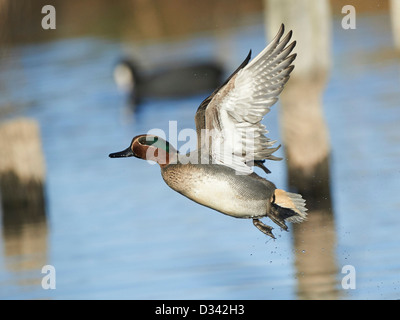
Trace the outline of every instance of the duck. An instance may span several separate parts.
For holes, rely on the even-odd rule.
[[[155,70],[146,72],[131,58],[122,58],[116,65],[113,73],[114,79],[120,91],[128,94],[130,104],[134,108],[140,105],[145,98],[155,98],[159,99],[172,98],[187,97],[199,94],[204,94],[222,84],[224,71],[221,65],[214,61],[194,62],[187,62],[173,63],[167,66],[160,67]]]
[[[173,145],[159,136],[148,134],[141,134],[132,139],[129,147],[119,152],[108,154],[112,158],[135,157],[141,159],[155,161],[160,167],[163,180],[173,190],[199,204],[231,217],[252,220],[254,226],[266,235],[274,239],[273,228],[260,220],[267,217],[283,230],[288,231],[286,222],[297,223],[305,221],[307,217],[306,200],[299,194],[278,189],[274,183],[256,173],[254,168],[258,167],[268,175],[270,171],[266,166],[265,161],[278,161],[283,159],[273,155],[281,146],[272,147],[277,141],[265,137],[268,132],[261,122],[270,109],[277,101],[294,67],[295,53],[291,54],[296,44],[296,40],[291,42],[292,30],[285,35],[283,23],[277,34],[265,48],[250,62],[251,50],[241,65],[230,75],[226,81],[201,102],[195,115],[197,138],[197,149],[186,153],[179,153]]]

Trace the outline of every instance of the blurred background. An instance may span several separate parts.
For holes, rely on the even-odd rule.
[[[170,0],[0,1],[0,193],[1,197],[0,260],[0,299],[400,299],[400,168],[400,7],[399,0],[295,0],[206,0],[200,1]],[[301,192],[307,200],[310,216],[306,223],[290,227],[289,233],[275,228],[276,241],[269,239],[253,227],[251,220],[233,219],[196,204],[174,192],[162,181],[158,167],[136,159],[111,160],[107,154],[126,148],[133,136],[158,128],[168,133],[169,121],[177,121],[178,130],[194,127],[194,114],[200,102],[243,61],[250,49],[257,55],[277,32],[282,21],[297,41],[295,68],[280,100],[264,120],[270,136],[284,145],[277,153],[284,161],[267,164],[272,173],[267,177],[280,188]],[[129,74],[130,67],[121,70],[124,78],[136,81],[120,91],[114,79],[115,69],[121,59],[135,65],[135,74]],[[44,290],[42,286],[44,265],[55,266],[56,289]],[[55,29],[42,29],[42,21],[48,13],[41,10],[46,5],[55,6]],[[355,269],[355,290],[341,286],[349,265]],[[354,7],[355,15],[345,9],[346,4]],[[355,29],[344,28],[354,21]]]

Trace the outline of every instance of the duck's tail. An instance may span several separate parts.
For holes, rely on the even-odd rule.
[[[305,201],[300,194],[291,193],[280,189],[276,189],[274,193],[275,199],[272,205],[271,211],[268,217],[285,230],[288,229],[285,223],[285,221],[296,223],[301,223],[306,219],[307,215],[307,209],[305,205]]]

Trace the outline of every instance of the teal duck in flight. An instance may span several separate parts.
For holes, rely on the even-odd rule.
[[[134,156],[138,158],[156,161],[160,166],[162,176],[167,185],[177,192],[198,203],[232,217],[252,219],[253,223],[260,231],[273,238],[272,228],[259,220],[266,216],[284,230],[289,230],[285,222],[300,223],[307,217],[305,202],[301,195],[278,189],[274,183],[253,172],[253,167],[259,167],[267,173],[271,172],[265,166],[265,160],[282,160],[272,155],[279,147],[271,147],[276,143],[265,136],[268,131],[261,122],[264,116],[276,102],[294,67],[293,62],[297,54],[290,54],[295,46],[295,41],[289,43],[292,35],[291,31],[284,36],[284,25],[268,46],[249,63],[251,51],[245,60],[230,77],[207,98],[200,105],[195,116],[197,135],[197,150],[182,155],[168,142],[157,136],[145,134],[134,137],[128,148],[120,152],[109,154],[111,158]]]

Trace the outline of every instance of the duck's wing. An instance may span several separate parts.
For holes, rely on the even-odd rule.
[[[268,132],[261,121],[269,111],[271,106],[275,104],[294,67],[292,64],[297,54],[289,55],[295,46],[295,41],[289,44],[292,34],[291,30],[283,39],[284,29],[283,23],[278,33],[268,46],[248,64],[231,77],[229,81],[213,94],[204,111],[204,123],[206,131],[209,136],[201,141],[202,153],[208,152],[213,162],[234,168],[238,172],[249,173],[254,162],[260,162],[265,159],[276,160],[281,160],[271,154],[279,148],[271,148],[276,141],[272,141],[264,135]]]
[[[251,57],[251,50],[250,50],[246,58],[236,70],[229,76],[225,82],[216,89],[215,89],[213,93],[205,99],[202,102],[198,108],[195,117],[195,121],[196,129],[198,140],[198,146],[197,144],[198,149],[201,149],[201,130],[206,128],[205,125],[205,112],[208,105],[216,94],[220,91],[220,89],[226,85],[231,79],[234,76],[242,69],[247,65]]]

